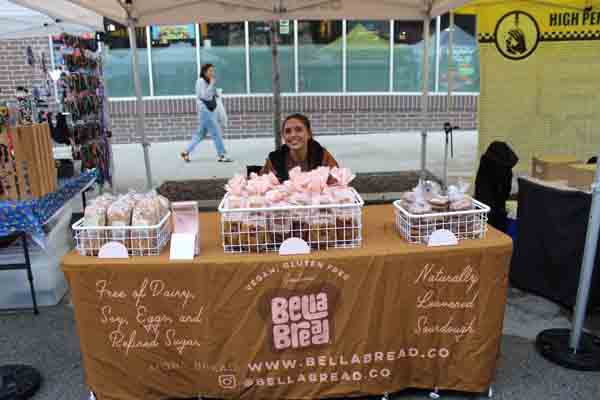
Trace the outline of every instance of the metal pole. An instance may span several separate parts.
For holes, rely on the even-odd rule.
[[[423,124],[427,116],[428,107],[429,79],[429,34],[430,30],[429,28],[430,20],[427,16],[423,21],[423,39],[424,43],[422,73],[422,85],[421,108]],[[421,162],[421,171],[420,175],[423,180],[426,176],[425,164],[426,158],[426,144],[427,132],[425,128],[423,128],[421,133],[422,137]]]
[[[592,186],[592,200],[588,222],[587,233],[581,270],[575,309],[575,319],[570,338],[570,347],[575,354],[578,351],[587,307],[591,282],[597,250],[598,240],[600,228],[600,150],[598,156],[595,180]]]
[[[447,93],[446,110],[449,120],[452,110],[452,90],[454,69],[453,56],[453,43],[454,21],[454,13],[450,11],[449,16],[448,41],[448,67],[447,84],[448,88]],[[445,131],[444,165],[443,163],[443,191],[446,192],[448,187],[448,161],[449,133]]]
[[[421,132],[421,178],[425,178],[426,161],[427,151],[427,133],[428,132],[425,131]]]
[[[272,57],[272,68],[273,104],[273,131],[275,142],[275,149],[278,149],[281,145],[280,125],[281,119],[281,99],[280,76],[278,54],[278,21],[271,21],[270,37],[271,41]]]
[[[146,139],[144,123],[145,113],[145,108],[142,96],[142,90],[139,72],[139,57],[137,49],[135,26],[134,20],[130,18],[128,20],[128,32],[133,61],[133,74],[136,97],[136,107],[137,111],[136,128],[136,134],[141,138],[144,154],[144,159],[146,171],[147,189],[149,190],[153,188],[152,179],[151,166],[149,154],[149,144]]]

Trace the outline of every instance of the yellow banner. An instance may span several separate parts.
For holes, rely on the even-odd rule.
[[[503,54],[509,58],[530,54],[537,46],[538,42],[551,41],[600,40],[600,1],[587,1],[583,0],[571,1],[501,1],[479,0],[457,10],[458,13],[478,14],[478,30],[480,42],[495,42]]]

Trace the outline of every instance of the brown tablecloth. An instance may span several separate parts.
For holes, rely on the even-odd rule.
[[[363,216],[363,247],[284,257],[273,254],[222,254],[218,213],[201,214],[201,255],[193,261],[169,261],[167,252],[159,257],[140,257],[127,260],[101,260],[71,253],[63,261],[63,269],[70,284],[88,385],[100,399],[161,399],[190,396],[306,399],[392,392],[408,388],[434,388],[476,392],[485,392],[494,379],[505,306],[512,243],[509,237],[491,228],[485,239],[461,242],[458,246],[433,248],[405,243],[394,230],[392,205],[365,207]]]

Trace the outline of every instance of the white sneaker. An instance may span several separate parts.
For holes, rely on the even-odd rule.
[[[225,162],[229,163],[234,161],[226,155],[222,155],[218,157],[217,161],[220,162]]]

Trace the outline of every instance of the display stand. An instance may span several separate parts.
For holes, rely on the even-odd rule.
[[[67,124],[57,122],[55,129],[66,130],[69,132],[59,132],[54,135],[63,139],[68,135],[68,141],[71,146],[74,160],[82,160],[82,171],[97,168],[100,172],[98,182],[101,186],[106,182],[112,185],[110,136],[107,124],[107,114],[102,67],[101,53],[94,38],[86,39],[64,34],[53,38],[55,59],[55,65],[63,71],[57,84],[58,90],[57,97],[59,101],[61,111],[60,118],[65,120]]]

